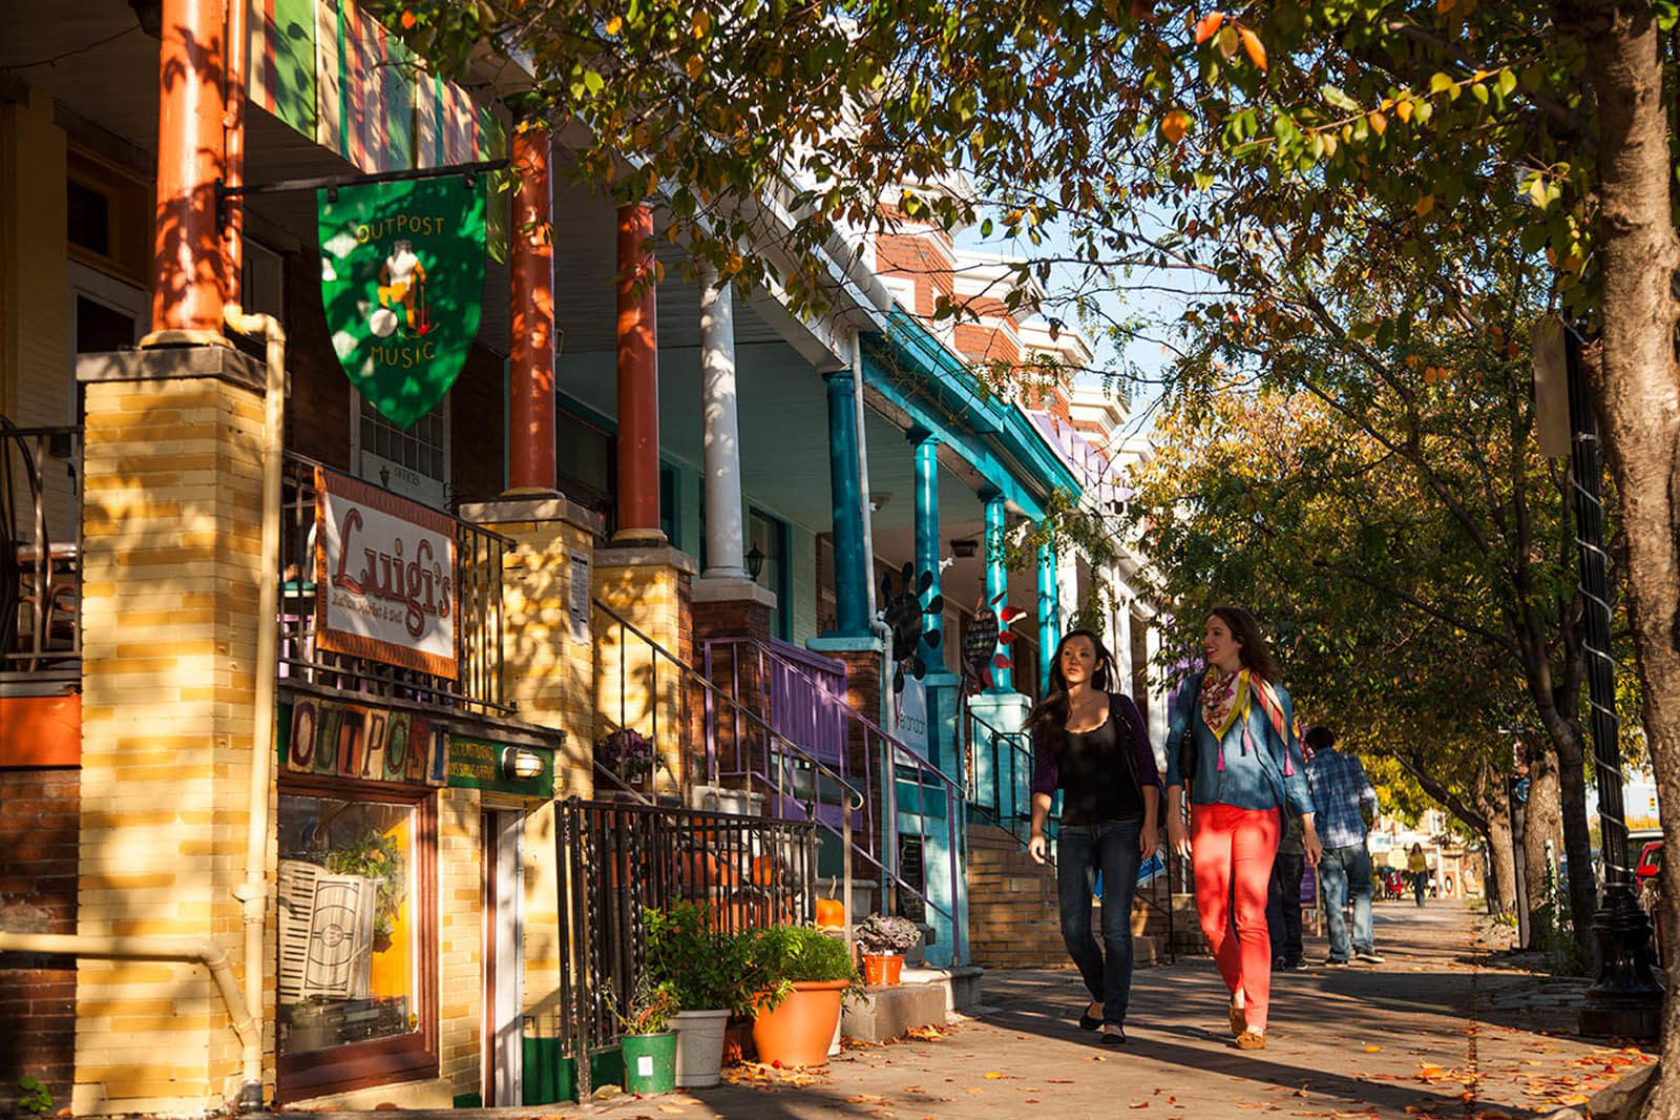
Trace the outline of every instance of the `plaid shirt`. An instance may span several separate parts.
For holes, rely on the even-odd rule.
[[[1308,766],[1313,800],[1316,809],[1315,826],[1325,849],[1364,845],[1367,828],[1360,809],[1368,805],[1373,818],[1378,810],[1378,798],[1366,775],[1359,759],[1333,749],[1316,752]]]

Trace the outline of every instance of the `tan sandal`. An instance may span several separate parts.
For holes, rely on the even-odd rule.
[[[1230,1028],[1233,1034],[1240,1036],[1247,1030],[1246,1015],[1245,1010],[1233,1001],[1228,1008]]]
[[[1266,1036],[1261,1033],[1245,1029],[1234,1038],[1236,1047],[1243,1050],[1258,1050],[1265,1049],[1267,1045]]]

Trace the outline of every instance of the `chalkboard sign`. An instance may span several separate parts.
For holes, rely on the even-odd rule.
[[[921,838],[900,834],[898,841],[898,874],[903,883],[921,893],[921,897],[900,890],[898,907],[900,915],[919,924],[926,924],[926,909],[923,899],[927,893],[923,842]]]

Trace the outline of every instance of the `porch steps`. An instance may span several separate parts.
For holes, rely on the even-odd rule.
[[[1071,968],[1060,929],[1055,868],[1035,864],[1012,833],[992,826],[970,825],[968,833],[968,868],[970,955],[975,964],[999,970]],[[1135,966],[1145,967],[1164,962],[1167,956],[1166,917],[1140,900],[1135,903],[1132,918]],[[1100,926],[1101,906],[1093,906],[1093,926]]]

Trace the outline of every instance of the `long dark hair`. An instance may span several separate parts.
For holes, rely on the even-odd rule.
[[[1048,691],[1031,711],[1026,722],[1028,728],[1039,732],[1054,754],[1059,758],[1065,743],[1067,721],[1070,713],[1067,682],[1061,668],[1061,655],[1071,640],[1084,637],[1093,644],[1096,659],[1090,686],[1096,691],[1111,692],[1114,675],[1114,658],[1097,633],[1087,628],[1077,628],[1066,633],[1059,642],[1052,658]]]
[[[1258,621],[1250,611],[1239,606],[1221,605],[1212,608],[1209,614],[1222,620],[1238,643],[1241,663],[1253,676],[1274,684],[1280,682],[1281,674],[1260,629]]]

